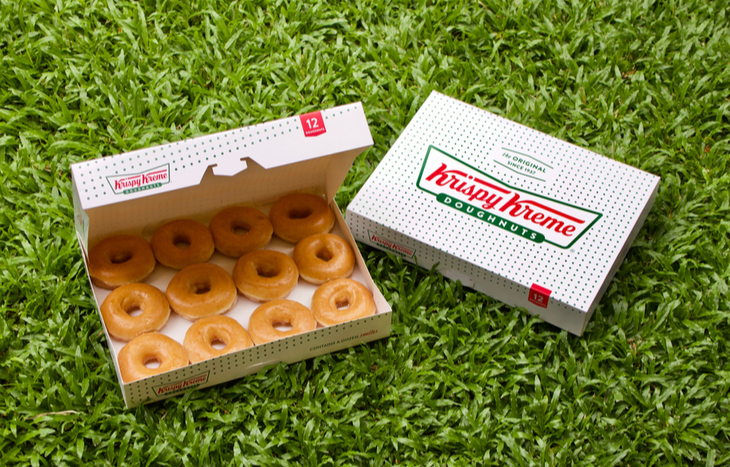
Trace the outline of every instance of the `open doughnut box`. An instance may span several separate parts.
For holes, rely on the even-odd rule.
[[[333,198],[356,157],[373,144],[361,103],[356,103],[326,110],[89,161],[72,165],[75,228],[88,272],[88,251],[99,241],[112,235],[129,234],[142,236],[149,241],[155,231],[166,222],[176,219],[192,219],[207,225],[216,213],[227,207],[236,205],[253,207],[267,214],[274,202],[289,193],[310,193],[326,197],[336,219],[332,233],[346,240],[355,252],[356,266],[351,278],[362,283],[372,292],[377,311],[371,316],[328,327],[319,326],[312,331],[249,348],[126,384],[121,377],[117,357],[125,342],[113,338],[103,326],[126,406],[131,407],[181,394],[190,389],[207,387],[242,377],[279,362],[292,363],[389,336],[391,327],[391,309],[371,278],[349,230]],[[159,332],[182,344],[186,330],[193,324],[171,311],[169,321]],[[236,305],[224,315],[235,319],[246,329],[250,315],[260,305],[239,295]],[[153,273],[144,282],[165,291],[168,283],[177,272],[158,263]],[[310,308],[312,295],[318,286],[300,280],[287,299],[297,301]],[[231,273],[237,260],[216,252],[209,261]],[[274,237],[267,248],[291,254],[295,245]],[[110,292],[91,284],[97,311]]]

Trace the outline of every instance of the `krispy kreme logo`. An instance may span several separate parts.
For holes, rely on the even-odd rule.
[[[208,381],[209,372],[207,372],[202,374],[180,381],[159,386],[153,387],[156,396],[167,395],[187,390],[194,387],[200,386]]]
[[[154,168],[141,173],[107,176],[107,180],[115,194],[127,194],[156,188],[170,182],[169,164],[166,165]]]
[[[405,257],[412,258],[415,252],[414,250],[405,246],[388,239],[369,230],[368,231],[368,236],[370,241],[383,247],[393,252]]]
[[[512,187],[493,177],[472,167],[458,159],[433,146],[429,146],[417,184],[420,189],[436,197],[438,202],[496,227],[533,242],[540,243],[546,242],[562,248],[569,248],[602,217],[602,214]]]

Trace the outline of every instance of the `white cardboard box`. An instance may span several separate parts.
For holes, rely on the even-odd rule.
[[[440,273],[508,304],[523,307],[547,321],[580,336],[654,203],[660,178],[541,133],[433,91],[347,209],[347,224],[357,240],[399,255],[428,269],[437,263]]]
[[[372,280],[334,199],[335,194],[356,157],[373,144],[361,103],[321,111],[72,165],[75,227],[86,265],[88,249],[105,237],[122,233],[140,235],[149,240],[156,229],[169,220],[190,218],[207,224],[217,212],[231,205],[252,206],[268,214],[271,205],[283,195],[294,192],[307,192],[326,196],[336,216],[334,233],[346,239],[355,250],[357,266],[351,278],[364,283],[374,295],[377,313],[373,316],[309,332],[240,351],[126,384],[121,380],[117,359],[118,352],[126,343],[115,339],[104,329],[126,406],[130,407],[179,394],[191,388],[210,386],[251,374],[278,362],[292,363],[389,336],[392,311]],[[172,312],[168,324],[160,331],[182,344],[185,332],[192,323]],[[258,305],[239,295],[237,305],[225,315],[235,319],[247,328],[248,318]],[[158,264],[154,272],[145,282],[164,290],[177,271]],[[311,297],[317,287],[301,280],[288,298],[311,307]],[[236,261],[216,252],[210,261],[231,272]],[[274,237],[268,248],[291,254],[294,245]],[[97,309],[110,292],[92,285]]]

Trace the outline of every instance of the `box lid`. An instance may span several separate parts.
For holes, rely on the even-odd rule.
[[[651,200],[659,181],[658,177],[541,133],[433,91],[347,209],[380,224],[529,288],[536,286],[552,292],[551,298],[580,311],[588,312],[621,255],[633,229]]]
[[[339,164],[336,176],[327,178],[327,191],[336,190],[343,182],[354,157],[373,143],[361,102],[316,112],[162,145],[71,165],[72,174],[81,209],[86,210],[198,185],[210,166],[216,176],[232,176],[246,169],[248,159],[267,169],[331,155],[347,154],[348,161]]]

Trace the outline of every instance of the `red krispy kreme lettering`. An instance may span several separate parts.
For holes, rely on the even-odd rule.
[[[127,177],[114,179],[114,188],[115,192],[124,190],[141,188],[150,185],[166,183],[169,181],[169,171],[167,167],[161,169],[157,168],[152,171],[140,174],[131,175]]]
[[[138,176],[131,177],[124,179],[119,179],[115,180],[115,190],[125,189],[130,188],[135,188],[141,186],[141,176],[137,175]]]
[[[202,383],[206,381],[207,375],[203,375],[190,379],[183,382],[183,387],[188,387],[192,385]]]
[[[167,176],[168,174],[166,168],[165,170],[161,170],[149,173],[150,174],[142,174],[142,184],[146,185],[157,182],[167,180]]]
[[[380,244],[386,247],[402,253],[408,256],[412,256],[414,254],[414,250],[404,247],[396,243],[384,238],[378,236],[372,233],[370,237],[374,243]]]
[[[476,201],[480,203],[482,208],[486,210],[494,209],[506,214],[513,218],[521,218],[531,223],[555,232],[570,238],[577,229],[577,225],[585,224],[585,220],[577,218],[540,202],[529,199],[523,199],[519,193],[500,187],[460,170],[449,170],[447,164],[442,162],[440,166],[425,178],[425,180],[465,196],[471,202]],[[508,200],[504,195],[511,195]]]
[[[161,395],[170,392],[176,391],[182,388],[182,383],[177,383],[173,384],[161,387],[158,390],[158,395]]]

